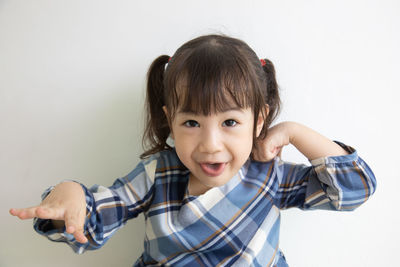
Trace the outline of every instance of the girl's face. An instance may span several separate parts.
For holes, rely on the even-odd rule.
[[[171,123],[172,137],[174,140],[176,151],[183,164],[190,170],[189,189],[190,194],[196,195],[204,193],[210,188],[223,185],[229,181],[240,169],[249,157],[252,149],[254,124],[253,111],[249,108],[243,109],[237,108],[233,108],[225,111],[206,116],[202,115],[177,111]],[[256,134],[258,137],[263,125],[263,119],[260,114],[257,124]]]

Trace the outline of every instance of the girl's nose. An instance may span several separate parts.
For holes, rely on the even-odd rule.
[[[222,150],[223,146],[222,137],[218,130],[214,129],[207,129],[209,130],[204,130],[199,141],[199,152],[204,153],[210,153],[208,154],[219,152]]]

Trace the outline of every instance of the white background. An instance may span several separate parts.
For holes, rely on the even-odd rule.
[[[76,256],[68,246],[50,242],[33,232],[31,221],[21,221],[7,213],[9,208],[30,206],[39,203],[42,190],[64,179],[77,179],[90,186],[95,183],[108,185],[134,168],[142,151],[141,142],[144,91],[146,71],[152,60],[162,54],[172,55],[179,46],[198,35],[221,32],[244,40],[262,57],[270,58],[275,64],[283,102],[283,109],[278,121],[291,120],[303,123],[331,138],[354,146],[374,171],[378,181],[377,193],[355,212],[302,211],[295,209],[282,212],[281,246],[290,266],[394,266],[398,264],[399,224],[398,189],[400,185],[398,172],[400,63],[400,2],[395,0],[353,1],[349,0],[331,1],[291,0],[283,1],[112,1],[50,0],[22,1],[0,0],[0,205],[1,211],[0,266],[131,266],[143,249],[143,216],[131,221],[100,250]],[[308,162],[291,147],[284,150],[284,160]]]

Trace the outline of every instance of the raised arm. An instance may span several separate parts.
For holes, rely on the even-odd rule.
[[[256,147],[253,151],[253,159],[260,161],[269,161],[279,154],[284,145],[292,144],[304,155],[309,159],[311,166],[303,164],[296,164],[282,161],[278,158],[274,161],[279,182],[279,188],[275,196],[278,201],[279,208],[284,209],[292,207],[306,209],[354,210],[368,199],[376,191],[376,179],[371,169],[358,155],[355,149],[339,142],[334,142],[305,126],[294,122],[283,122],[269,129],[266,139],[257,141]]]
[[[309,128],[301,124],[294,122],[282,122],[270,128],[265,139],[257,141],[253,154],[254,159],[261,161],[269,161],[279,154],[282,148],[287,145],[290,144],[294,145],[299,151],[311,161],[318,158],[332,156],[339,156],[349,154],[342,147],[324,136]]]

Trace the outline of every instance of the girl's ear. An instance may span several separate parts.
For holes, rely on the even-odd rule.
[[[259,136],[263,128],[265,120],[264,118],[268,117],[269,111],[269,106],[270,105],[266,104],[265,109],[264,117],[262,112],[260,112],[257,120],[256,133],[256,137],[260,137]]]
[[[162,107],[162,108],[168,121],[169,126],[170,130],[170,136],[173,140],[174,138],[172,128],[171,122],[170,122],[168,114],[168,111],[165,105],[163,106]]]

